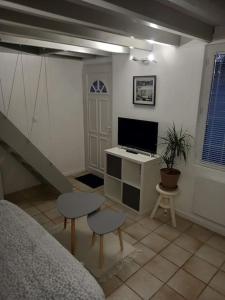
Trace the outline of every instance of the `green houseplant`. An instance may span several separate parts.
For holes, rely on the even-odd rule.
[[[188,153],[191,147],[190,141],[192,137],[186,130],[184,131],[183,129],[177,130],[174,122],[171,127],[167,129],[166,135],[162,138],[161,136],[162,144],[166,148],[162,154],[162,159],[167,168],[160,169],[161,179],[161,184],[164,188],[173,190],[177,188],[177,183],[179,179],[180,175],[180,171],[178,169],[174,168],[175,164],[177,158],[182,159],[186,162],[187,161]]]

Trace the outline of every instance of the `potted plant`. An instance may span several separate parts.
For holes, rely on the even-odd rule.
[[[183,159],[186,163],[187,159],[188,153],[191,147],[190,139],[193,137],[187,132],[182,129],[177,130],[174,123],[173,123],[172,127],[167,129],[166,135],[161,138],[162,144],[166,147],[162,155],[162,159],[166,166],[167,167],[160,170],[161,178],[161,184],[164,188],[172,190],[177,188],[177,184],[181,173],[178,169],[174,168],[175,163],[177,158]]]

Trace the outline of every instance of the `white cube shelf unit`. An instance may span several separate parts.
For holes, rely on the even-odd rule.
[[[149,212],[152,210],[157,198],[156,187],[157,183],[159,183],[160,173],[160,157],[156,155],[152,157],[142,154],[136,154],[128,152],[124,149],[117,147],[105,150],[106,158],[104,178],[105,183],[104,186],[104,194],[110,199],[128,207],[139,214],[144,214]]]

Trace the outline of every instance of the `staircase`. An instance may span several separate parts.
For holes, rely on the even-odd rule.
[[[49,161],[47,157],[43,155],[19,129],[4,115],[0,111],[0,146],[6,150],[9,153],[36,177],[41,181],[47,182],[56,188],[59,192],[63,193],[72,191],[73,189],[72,185],[62,173]]]

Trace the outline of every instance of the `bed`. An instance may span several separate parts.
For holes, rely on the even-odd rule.
[[[90,273],[62,246],[40,225],[31,217],[17,206],[5,200],[0,200],[0,299],[7,299],[11,300],[16,299],[30,300],[57,299],[100,300],[105,299],[102,289]]]

